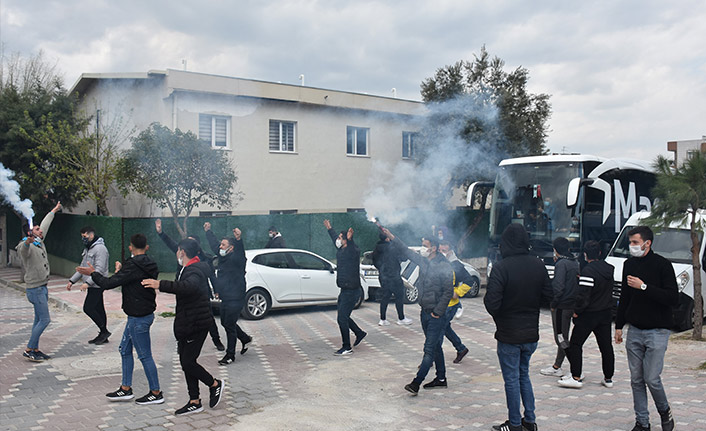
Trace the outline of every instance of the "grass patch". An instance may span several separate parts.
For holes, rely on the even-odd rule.
[[[696,368],[699,370],[706,370],[706,362],[703,363],[699,366]]]
[[[159,314],[162,317],[168,318],[169,317],[175,317],[175,313],[173,312],[163,312]]]

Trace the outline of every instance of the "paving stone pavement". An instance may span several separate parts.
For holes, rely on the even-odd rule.
[[[249,351],[229,366],[216,365],[221,355],[207,339],[199,362],[218,378],[225,379],[227,387],[222,405],[187,417],[174,417],[173,412],[188,400],[172,333],[172,318],[157,317],[152,328],[153,352],[166,402],[160,405],[139,406],[131,402],[108,402],[104,395],[120,385],[121,364],[117,348],[125,321],[115,304],[110,306],[112,336],[109,343],[97,347],[85,342],[95,335],[91,321],[72,306],[51,307],[52,322],[43,335],[39,347],[53,359],[40,363],[29,362],[20,355],[29,335],[34,312],[22,292],[0,284],[0,319],[3,329],[0,339],[0,430],[382,430],[487,430],[506,419],[503,386],[495,353],[494,324],[483,308],[482,297],[463,299],[464,315],[452,324],[471,351],[459,365],[450,363],[456,354],[448,342],[444,344],[449,389],[423,390],[415,398],[402,389],[413,377],[422,355],[423,338],[416,305],[406,306],[408,316],[416,320],[412,326],[377,327],[379,304],[367,302],[352,315],[368,335],[352,356],[336,357],[331,354],[340,346],[335,307],[313,307],[272,313],[262,321],[242,321],[242,326],[256,340]],[[539,369],[552,363],[555,352],[548,309],[541,314],[541,339],[530,366],[537,403],[538,424],[541,430],[631,430],[634,421],[624,345],[617,345],[615,385],[611,390],[601,386],[600,355],[592,337],[585,347],[584,359],[586,380],[581,390],[559,388],[555,378],[539,375]],[[706,359],[706,344],[672,339],[668,352],[663,378],[679,430],[706,430],[706,372],[694,368]],[[137,397],[148,391],[146,379],[136,359],[133,387]],[[650,406],[651,417],[658,418],[654,405]],[[207,402],[208,392],[202,385],[202,396]]]

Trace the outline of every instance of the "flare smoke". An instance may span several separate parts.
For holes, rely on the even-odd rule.
[[[16,175],[12,171],[4,167],[4,165],[0,163],[0,193],[4,198],[14,209],[25,217],[32,228],[32,220],[34,216],[34,212],[32,208],[32,202],[28,199],[21,200],[19,194],[20,186],[16,181],[11,178]]]

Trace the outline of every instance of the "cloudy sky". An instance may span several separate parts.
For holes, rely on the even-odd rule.
[[[28,56],[42,50],[46,58],[56,63],[70,88],[83,72],[144,72],[151,69],[182,68],[184,58],[190,71],[297,84],[302,73],[308,86],[391,96],[394,87],[398,97],[420,100],[420,83],[438,68],[462,60],[471,60],[484,44],[491,55],[504,59],[508,71],[522,65],[530,71],[530,91],[550,94],[553,111],[547,145],[551,150],[587,153],[608,157],[628,157],[652,160],[657,154],[670,155],[666,150],[667,140],[699,139],[706,134],[706,5],[703,0],[644,0],[573,2],[559,1],[459,0],[339,1],[284,0],[266,1],[64,0],[60,1],[0,0],[0,38],[6,55],[16,51]]]

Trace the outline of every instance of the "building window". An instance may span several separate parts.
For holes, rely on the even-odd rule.
[[[230,117],[203,114],[199,114],[199,138],[210,145],[215,148],[230,148]]]
[[[232,215],[232,211],[200,211],[199,213],[199,217],[224,217]]]
[[[418,133],[412,132],[402,132],[402,159],[410,159],[414,158],[415,152],[415,144],[418,138]]]
[[[347,126],[347,155],[368,156],[368,145],[369,129],[359,127]]]
[[[281,121],[277,120],[269,120],[269,150],[272,152],[295,152],[295,137],[296,123],[294,122]]]
[[[698,150],[687,150],[686,155],[686,160],[691,160],[698,152]]]

